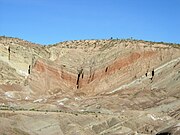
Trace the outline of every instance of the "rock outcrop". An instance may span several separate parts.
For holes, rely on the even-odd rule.
[[[21,109],[27,110],[34,109],[45,110],[49,111],[54,110],[60,111],[69,119],[60,122],[72,121],[67,130],[63,124],[57,125],[60,134],[75,134],[75,131],[79,131],[79,134],[133,134],[137,133],[152,134],[160,133],[164,131],[165,127],[174,127],[179,121],[180,117],[179,112],[180,106],[179,102],[180,94],[180,45],[176,44],[161,43],[138,40],[120,40],[116,39],[106,40],[89,40],[69,41],[58,43],[54,45],[44,46],[16,38],[0,37],[0,95],[1,107],[5,107],[18,110]],[[20,129],[20,125],[15,127],[23,134],[32,134],[24,129]],[[179,133],[179,131],[168,128],[168,132],[175,132]],[[74,113],[73,118],[76,117],[73,122],[69,113]],[[82,125],[77,125],[84,120],[86,124]],[[87,123],[93,118],[93,122],[88,125]],[[34,132],[38,134],[42,134],[39,130]],[[98,117],[105,117],[104,119],[98,120]],[[7,119],[7,123],[12,122]],[[14,128],[11,133],[15,133]],[[120,119],[121,114],[124,118]],[[20,117],[18,113],[16,117]],[[28,118],[23,117],[22,120]],[[12,120],[16,120],[14,117]],[[84,128],[87,130],[82,130]]]

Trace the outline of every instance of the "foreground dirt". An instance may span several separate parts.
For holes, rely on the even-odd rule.
[[[71,112],[54,112],[32,111],[9,111],[1,111],[0,115],[1,123],[0,122],[1,127],[0,134],[23,134],[27,135],[46,134],[55,135],[53,134],[61,135],[68,134],[75,135],[73,134],[82,135],[86,134],[88,135],[101,134],[99,135],[116,134],[133,134],[131,135],[138,134],[155,134],[163,129],[169,132],[173,132],[178,135],[179,133],[178,129],[180,125],[176,121],[176,120],[162,113],[153,113],[146,111],[124,111],[119,113],[109,114],[104,114],[84,112],[85,113]]]
[[[46,46],[35,44],[16,38],[0,37],[0,134],[9,135],[17,134],[32,135],[62,135],[92,135],[97,134],[101,135],[148,134],[168,134],[180,135],[180,49],[179,45],[175,44],[149,42],[140,40],[92,40],[70,41],[59,43],[54,45]]]

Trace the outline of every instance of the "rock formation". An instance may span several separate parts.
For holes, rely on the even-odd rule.
[[[16,38],[4,37],[0,37],[0,99],[1,115],[0,119],[7,123],[1,124],[0,133],[15,134],[25,134],[30,135],[47,133],[52,135],[59,134],[84,134],[89,135],[98,134],[103,135],[114,134],[160,134],[164,132],[178,135],[180,132],[180,123],[179,125],[180,116],[180,45],[167,43],[128,39],[126,40],[113,39],[105,40],[86,40],[68,41],[46,46],[36,44]],[[17,123],[17,119],[22,125]]]

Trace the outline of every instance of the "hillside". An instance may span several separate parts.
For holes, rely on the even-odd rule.
[[[36,135],[46,134],[51,135],[61,134],[64,135],[92,135],[96,134],[101,135],[147,134],[170,133],[176,135],[180,134],[180,45],[167,43],[127,39],[122,40],[118,39],[100,40],[81,40],[61,42],[53,45],[44,46],[20,39],[7,37],[0,37],[0,122],[0,134],[13,134]]]

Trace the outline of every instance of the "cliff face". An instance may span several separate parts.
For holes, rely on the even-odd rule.
[[[1,54],[0,59],[2,64],[2,71],[4,66],[12,69],[7,71],[9,72],[1,73],[1,78],[2,78],[10,83],[15,83],[15,79],[19,84],[23,84],[34,92],[35,92],[47,95],[51,90],[59,88],[67,92],[72,91],[73,93],[80,92],[86,95],[94,95],[109,92],[113,89],[122,85],[128,83],[145,75],[151,77],[151,72],[160,66],[180,56],[179,48],[175,47],[172,45],[167,45],[159,43],[131,40],[93,40],[71,41],[64,42],[51,46],[43,46],[31,43],[23,40],[11,38],[1,37],[0,43],[1,47]],[[12,74],[12,77],[17,76],[13,79],[6,79],[6,74]],[[154,76],[157,76],[156,72]]]
[[[167,62],[179,57],[179,49],[174,48],[171,46],[161,44],[153,43],[148,43],[141,41],[122,41],[116,40],[98,41],[91,42],[93,41],[78,41],[61,43],[55,46],[48,46],[48,50],[50,55],[50,59],[38,59],[35,64],[32,70],[31,78],[38,75],[40,80],[34,79],[36,83],[43,79],[44,84],[40,88],[47,90],[53,87],[58,87],[62,85],[68,89],[74,90],[74,92],[78,91],[82,92],[87,95],[92,94],[96,94],[100,92],[105,92],[110,90],[123,84],[127,83],[148,73],[152,72],[152,70],[158,67]],[[33,85],[33,80],[31,80],[31,84]]]
[[[39,108],[52,108],[70,111],[79,111],[81,110],[94,112],[109,113],[121,112],[123,110],[152,110],[158,113],[158,107],[164,104],[174,104],[170,107],[174,108],[174,114],[178,113],[175,108],[179,106],[178,102],[180,97],[179,93],[180,89],[180,49],[179,45],[150,42],[135,40],[92,40],[70,41],[59,43],[55,45],[43,46],[19,39],[15,38],[0,37],[0,93],[1,95],[0,100],[2,104],[11,105],[30,109],[30,106],[36,106]],[[162,111],[169,113],[166,109]],[[179,119],[180,115],[175,115]]]

